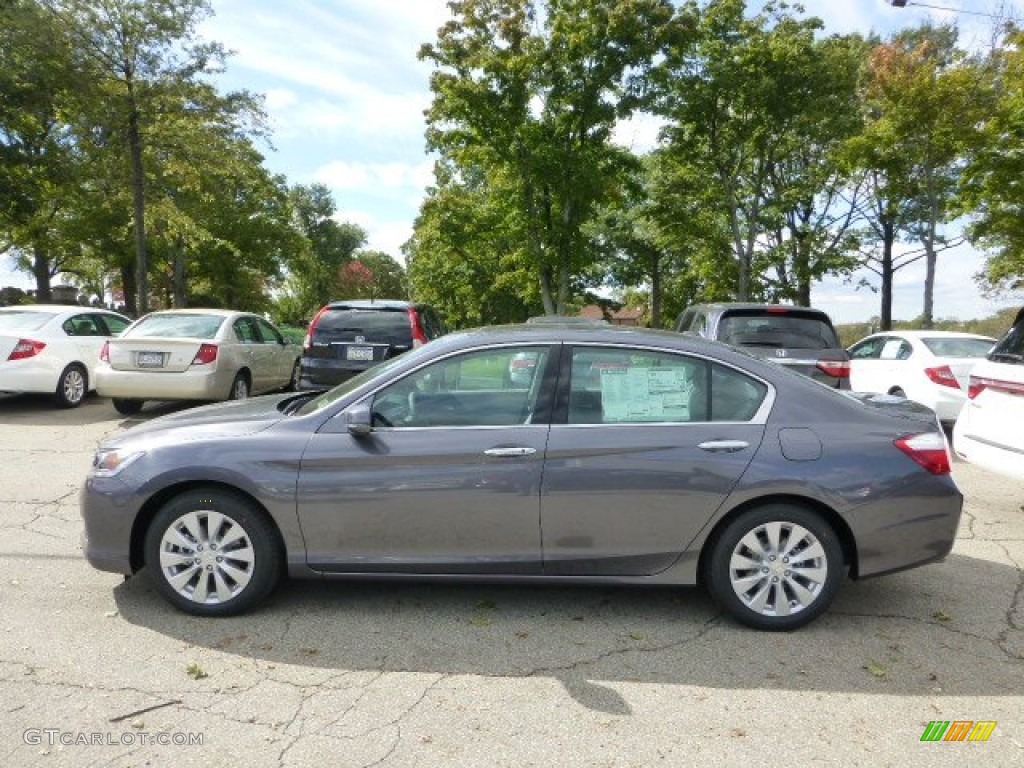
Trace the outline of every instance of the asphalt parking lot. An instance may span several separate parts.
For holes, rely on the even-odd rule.
[[[56,410],[46,398],[0,398],[0,766],[141,766],[145,765],[364,766],[941,765],[1024,765],[1024,487],[958,462],[954,474],[967,499],[957,545],[947,562],[879,579],[845,583],[830,612],[796,634],[770,635],[744,629],[721,616],[701,590],[295,583],[282,587],[264,610],[236,619],[204,620],[181,615],[157,597],[144,574],[128,580],[93,570],[80,555],[77,493],[98,440],[132,423],[95,396],[73,412]],[[933,721],[996,721],[986,742],[920,742],[925,727]],[[169,411],[148,406],[141,419]]]

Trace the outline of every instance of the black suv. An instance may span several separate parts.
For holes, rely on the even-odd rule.
[[[850,362],[848,354],[841,344],[829,316],[821,310],[784,305],[735,303],[695,304],[682,312],[677,320],[676,330],[720,341],[741,349],[755,356],[784,365],[837,389],[849,389]]]
[[[371,367],[445,334],[446,329],[435,311],[429,306],[397,300],[335,300],[321,309],[311,322],[304,341],[298,389],[320,389],[338,384]]]

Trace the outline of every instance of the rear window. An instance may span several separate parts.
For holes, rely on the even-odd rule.
[[[752,312],[729,313],[720,320],[717,335],[719,340],[735,346],[787,348],[798,349],[835,349],[840,347],[838,338],[829,321],[819,315],[793,312],[771,313],[756,310]]]
[[[0,331],[31,331],[39,329],[56,315],[46,312],[13,310],[0,312]]]
[[[922,343],[935,355],[941,357],[966,358],[984,358],[992,348],[994,340],[988,339],[956,338],[936,338],[922,338]]]
[[[411,340],[411,328],[408,312],[404,310],[390,311],[346,309],[332,309],[324,313],[317,322],[315,333],[326,333],[330,334],[353,333],[369,336],[373,335],[390,337],[402,334]]]
[[[218,315],[189,314],[185,315],[171,314],[153,314],[143,318],[133,327],[125,333],[123,337],[164,337],[210,339],[214,338],[225,318]]]

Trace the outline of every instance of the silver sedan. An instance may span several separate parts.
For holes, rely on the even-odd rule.
[[[252,394],[262,394],[293,386],[302,350],[288,342],[270,322],[255,314],[219,309],[190,309],[154,312],[136,321],[118,339],[112,339],[103,347],[96,370],[96,390],[101,396],[112,397],[115,409],[126,415],[137,413],[146,400],[210,400],[243,399]]]
[[[286,573],[295,578],[410,578],[645,585],[704,584],[724,610],[746,625],[784,631],[806,624],[827,609],[844,577],[865,578],[944,559],[953,545],[963,500],[951,477],[946,441],[933,412],[907,400],[850,394],[708,340],[672,333],[608,327],[524,325],[453,334],[380,365],[326,392],[282,395],[176,413],[116,435],[100,445],[81,497],[87,558],[97,568],[129,575],[146,568],[159,592],[180,610],[207,616],[239,613],[263,601]],[[510,364],[526,354],[534,361],[528,375],[509,377]]]

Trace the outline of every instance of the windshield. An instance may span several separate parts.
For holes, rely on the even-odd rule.
[[[995,341],[994,339],[974,338],[954,338],[931,337],[922,339],[923,344],[936,356],[940,357],[963,358],[978,358],[985,357],[991,349]]]
[[[55,316],[54,314],[45,312],[12,310],[0,312],[0,331],[31,331],[39,329]]]
[[[138,323],[123,334],[121,338],[132,337],[164,337],[210,339],[214,338],[225,318],[219,315],[187,314],[157,314],[149,315],[141,319]]]
[[[418,349],[410,353],[393,358],[381,364],[368,369],[325,392],[307,402],[294,413],[301,416],[308,415],[328,406],[377,377],[382,375],[401,364],[406,362],[417,354]]]

